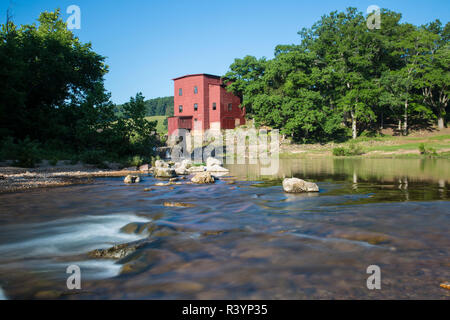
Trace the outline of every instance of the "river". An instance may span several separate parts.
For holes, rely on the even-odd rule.
[[[322,158],[280,160],[278,173],[269,177],[260,175],[260,165],[228,165],[232,179],[222,179],[211,185],[175,185],[171,187],[155,187],[156,178],[144,175],[141,184],[125,185],[122,178],[98,178],[91,184],[34,190],[0,195],[0,299],[37,299],[41,298],[78,299],[420,299],[449,299],[450,291],[439,287],[440,283],[450,280],[450,205],[449,201],[450,161],[443,159],[338,159]],[[114,244],[136,241],[145,238],[149,240],[144,246],[122,260],[92,259],[85,254],[90,250],[110,247]],[[316,182],[320,188],[319,194],[285,194],[280,184],[284,177],[297,177]],[[68,266],[76,264],[81,268],[81,290],[69,290],[66,285]],[[381,271],[381,290],[369,290],[366,285],[369,265],[378,265]],[[131,223],[149,226],[153,233],[124,232],[121,228]],[[190,204],[181,207],[164,205],[168,202]]]

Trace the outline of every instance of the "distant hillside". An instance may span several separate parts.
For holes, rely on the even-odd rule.
[[[160,97],[148,100],[144,103],[146,103],[147,112],[147,116],[159,116],[157,115],[173,116],[174,97],[172,96],[168,96],[170,97]]]
[[[174,96],[169,96],[167,97],[160,97],[152,99],[146,100],[145,103],[147,112],[146,115],[149,116],[173,116],[173,102]],[[122,105],[116,105],[115,112],[118,114],[122,114]]]

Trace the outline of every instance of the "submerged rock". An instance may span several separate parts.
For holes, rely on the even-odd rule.
[[[169,182],[167,183],[160,182],[153,185],[156,186],[170,186],[173,184]]]
[[[446,282],[441,284],[440,283],[440,287],[442,287],[442,288],[450,290],[450,282]]]
[[[285,192],[290,193],[315,192],[319,192],[319,187],[314,183],[305,181],[301,179],[295,178],[287,178],[283,180],[283,188]]]
[[[55,299],[60,298],[61,294],[62,293],[55,290],[44,290],[37,292],[34,296],[34,298],[40,300],[51,300]]]
[[[106,249],[97,249],[90,252],[88,252],[88,256],[95,258],[116,259],[120,259],[126,256],[135,251],[142,245],[140,244],[134,244],[127,243],[123,244],[115,245],[113,247]]]
[[[215,182],[215,178],[208,172],[199,172],[201,173],[197,173],[191,180],[193,183],[202,184],[208,184],[213,183]]]
[[[127,175],[124,179],[124,183],[128,183],[129,184],[134,183],[138,183],[140,182],[140,178],[139,176]]]
[[[164,202],[164,206],[169,207],[195,207],[195,205],[193,204],[188,203],[174,202]]]
[[[334,236],[348,240],[365,242],[374,245],[386,244],[392,242],[392,239],[388,236],[383,234],[373,233],[362,233],[360,232],[356,233],[339,233]]]
[[[120,229],[121,232],[129,234],[141,234],[148,230],[151,225],[151,223],[143,223],[133,222],[126,225]]]

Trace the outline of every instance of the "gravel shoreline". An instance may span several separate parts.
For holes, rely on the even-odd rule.
[[[128,168],[121,170],[103,170],[92,167],[77,165],[71,166],[42,167],[34,168],[0,167],[0,193],[7,193],[39,188],[65,186],[79,184],[92,183],[94,177],[112,177],[125,176],[128,174],[135,174],[139,171]]]

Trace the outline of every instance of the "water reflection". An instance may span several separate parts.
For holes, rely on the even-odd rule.
[[[288,177],[302,177],[312,179],[338,180],[342,181],[351,180],[355,185],[360,181],[368,181],[395,182],[403,179],[417,181],[437,182],[441,186],[450,181],[450,160],[444,159],[374,159],[352,158],[348,159],[324,157],[318,157],[316,158],[294,159],[280,159],[279,169],[276,175],[266,176],[261,175],[261,166],[258,164],[247,164],[243,165],[233,164],[227,165],[233,175],[249,180],[270,179],[280,179]]]

